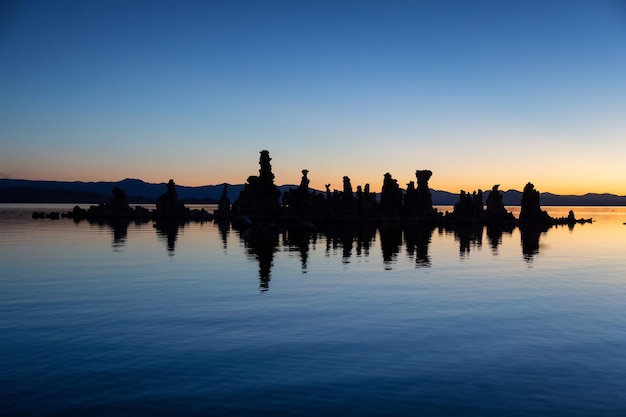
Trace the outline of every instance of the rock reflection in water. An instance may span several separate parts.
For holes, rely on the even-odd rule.
[[[395,262],[403,242],[402,229],[401,225],[392,223],[390,224],[386,224],[380,227],[380,234],[383,263],[386,270],[392,269],[391,265]]]
[[[271,279],[271,269],[273,265],[273,258],[279,244],[279,232],[273,227],[262,225],[257,225],[240,232],[240,239],[244,242],[247,252],[248,257],[259,262],[259,269],[260,291],[266,291],[269,289],[269,282]]]
[[[409,259],[414,259],[416,268],[431,267],[432,261],[429,252],[429,247],[435,227],[427,224],[407,224],[390,222],[381,224],[367,223],[330,224],[319,230],[304,229],[296,227],[264,227],[257,225],[239,232],[250,256],[259,262],[259,276],[262,290],[266,291],[269,287],[274,254],[280,245],[290,252],[299,252],[302,273],[306,273],[312,244],[314,250],[317,243],[321,241],[325,242],[325,256],[328,258],[339,255],[343,264],[348,264],[355,253],[359,257],[369,257],[372,244],[379,233],[383,266],[385,270],[392,270],[403,248]],[[523,258],[526,262],[532,262],[534,256],[539,254],[539,237],[553,226],[528,224],[515,226],[465,224],[437,228],[439,234],[452,235],[459,244],[459,253],[462,260],[468,258],[472,249],[478,249],[482,247],[485,228],[492,254],[497,256],[504,234],[511,236],[515,228],[519,226]]]
[[[352,256],[353,248],[358,256],[368,256],[371,243],[375,239],[376,229],[374,225],[366,223],[361,224],[355,223],[348,223],[346,224],[334,224],[328,225],[319,233],[326,237],[326,256],[330,257],[331,253],[340,249],[342,254],[342,262],[345,264],[349,263]]]
[[[115,219],[113,220],[109,220],[105,222],[101,222],[98,224],[102,225],[106,224],[111,230],[113,239],[112,245],[114,249],[119,249],[125,245],[128,233],[128,229],[130,222],[128,219]]]
[[[301,268],[302,273],[307,273],[307,267],[310,243],[316,244],[318,234],[296,228],[287,228],[283,233],[282,246],[288,249],[289,252],[295,251],[300,254]]]
[[[476,224],[461,224],[447,229],[453,232],[455,240],[459,242],[459,253],[461,258],[466,258],[469,254],[472,248],[480,249],[482,246],[483,226]]]
[[[487,238],[489,239],[489,243],[492,250],[493,255],[498,255],[498,248],[502,243],[502,238],[503,234],[511,235],[514,229],[514,226],[509,225],[491,224],[486,225],[487,233]]]
[[[130,219],[111,219],[107,220],[90,221],[91,224],[96,224],[102,228],[107,227],[110,229],[112,237],[112,246],[114,250],[119,250],[125,246],[128,234],[128,228],[130,223]],[[81,222],[79,220],[75,222]]]
[[[228,245],[228,236],[231,229],[231,226],[230,221],[226,220],[216,220],[215,223],[218,228],[222,244],[223,249],[226,250]]]
[[[162,218],[155,221],[154,228],[156,229],[158,237],[165,240],[167,245],[167,251],[169,256],[174,256],[179,230],[185,226],[186,221],[176,218]]]
[[[541,235],[546,233],[551,227],[550,225],[530,224],[521,224],[519,225],[521,240],[522,252],[524,260],[528,262],[533,262],[533,257],[539,253],[540,243],[539,243]]]
[[[431,260],[428,251],[428,247],[431,241],[434,227],[430,225],[411,224],[413,225],[407,225],[404,231],[404,236],[406,247],[406,251],[410,258],[414,258],[416,267],[431,267]]]
[[[237,231],[239,238],[244,245],[248,258],[258,263],[259,279],[261,291],[268,291],[275,254],[280,248],[299,255],[302,273],[307,273],[309,260],[312,252],[316,250],[318,245],[323,245],[325,257],[340,256],[342,263],[349,264],[353,256],[368,258],[374,241],[379,236],[383,267],[386,270],[392,270],[403,249],[408,259],[414,260],[416,268],[432,267],[432,262],[429,249],[435,227],[440,235],[451,235],[459,245],[459,254],[461,259],[467,259],[472,249],[481,249],[485,229],[491,253],[497,255],[505,234],[511,236],[515,228],[519,227],[523,259],[530,264],[539,252],[541,236],[554,226],[545,224],[529,224],[509,225],[489,224],[484,226],[479,224],[465,224],[442,226],[434,226],[429,224],[392,222],[336,223],[324,224],[318,229],[309,224],[293,223],[285,225],[267,224],[260,223],[241,229],[236,228],[227,220],[215,220],[214,224],[218,231],[223,250],[227,250],[231,231]],[[165,240],[168,256],[174,255],[179,234],[189,221],[177,218],[160,218],[155,221],[153,226],[159,239]],[[130,221],[126,219],[110,219],[105,221],[92,222],[104,227],[110,228],[113,240],[112,246],[116,249],[122,248],[126,243]],[[575,224],[567,224],[571,231]],[[134,221],[137,224],[149,222],[145,221]]]

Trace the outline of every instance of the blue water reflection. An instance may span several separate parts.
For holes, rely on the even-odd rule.
[[[223,415],[246,416],[269,415],[304,416],[330,415],[461,416],[571,416],[622,415],[626,410],[626,279],[624,219],[614,214],[598,215],[595,224],[537,230],[474,228],[452,230],[403,225],[330,227],[308,232],[275,226],[238,231],[226,224],[194,223],[168,225],[151,223],[118,225],[63,222],[33,222],[31,218],[4,214],[0,230],[0,407],[3,415]]]

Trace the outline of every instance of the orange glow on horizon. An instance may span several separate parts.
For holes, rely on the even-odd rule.
[[[258,174],[258,170],[240,176],[234,175],[211,178],[200,175],[157,175],[153,173],[146,173],[136,172],[129,175],[118,175],[114,177],[105,173],[92,172],[90,176],[76,176],[71,173],[59,173],[51,177],[42,172],[33,172],[28,175],[12,176],[8,179],[22,179],[35,181],[86,182],[116,182],[128,178],[137,179],[150,183],[166,183],[172,178],[177,185],[195,187],[227,183],[233,185],[246,183],[249,176]],[[569,184],[560,182],[544,181],[539,178],[519,181],[501,181],[499,189],[504,192],[510,190],[522,191],[527,182],[532,182],[537,190],[560,195],[583,195],[589,193],[601,194],[606,193],[622,196],[626,196],[626,184],[608,183],[599,184],[591,181],[584,184]],[[477,181],[468,178],[467,182],[447,181],[438,178],[434,172],[429,184],[431,189],[456,194],[463,190],[470,193],[478,190],[489,191],[494,184],[488,184],[479,185]],[[327,177],[321,179],[310,172],[308,176],[310,181],[309,188],[325,192],[325,184],[331,184],[330,189],[343,190],[343,176]],[[360,176],[349,176],[354,192],[360,184],[364,189],[365,184],[369,184],[371,192],[381,192],[384,172],[374,178],[367,178]],[[299,186],[301,176],[292,175],[285,178],[277,175],[274,181],[276,185],[290,185]],[[401,188],[405,190],[407,182],[412,181],[417,183],[416,179],[407,176],[399,177],[394,176]]]
[[[331,184],[330,189],[343,189],[343,176],[347,175],[351,180],[353,190],[368,183],[372,192],[381,192],[384,174],[389,171],[403,189],[410,180],[416,182],[415,169],[429,169],[434,172],[429,182],[430,188],[457,194],[462,190],[470,192],[480,189],[487,191],[495,184],[500,184],[500,190],[505,191],[513,189],[521,191],[527,182],[532,182],[538,191],[564,195],[583,195],[587,193],[626,195],[626,181],[615,174],[614,163],[603,168],[600,163],[587,164],[584,170],[558,161],[551,165],[538,163],[531,174],[513,164],[505,170],[502,166],[474,167],[466,162],[459,166],[453,161],[442,161],[435,159],[426,162],[414,161],[409,157],[403,159],[367,160],[362,165],[338,164],[338,157],[325,159],[314,155],[298,155],[299,159],[291,158],[287,155],[272,155],[272,168],[277,185],[291,184],[295,186],[300,184],[302,168],[309,169],[310,187],[325,192],[325,184]],[[249,176],[258,174],[258,152],[241,155],[219,157],[209,163],[200,163],[194,160],[165,161],[159,160],[117,160],[112,167],[108,160],[88,159],[73,159],[68,162],[67,157],[62,155],[27,159],[29,164],[14,161],[24,161],[24,155],[14,155],[8,164],[2,167],[2,173],[6,178],[55,181],[114,182],[129,178],[139,179],[150,183],[166,183],[170,178],[182,186],[201,186],[223,184],[244,184]]]

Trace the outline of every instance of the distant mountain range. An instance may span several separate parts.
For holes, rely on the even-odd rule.
[[[108,201],[111,196],[111,191],[114,187],[118,187],[126,192],[131,204],[145,204],[154,203],[157,197],[166,191],[166,183],[147,183],[138,179],[126,179],[116,182],[81,182],[37,181],[14,179],[0,179],[0,203],[61,203],[94,204]],[[581,196],[569,195],[558,195],[546,192],[541,194],[541,204],[547,206],[626,206],[626,196],[619,196],[611,194],[597,194],[589,193]],[[186,204],[200,203],[205,204],[216,203],[221,196],[224,184],[192,187],[176,185],[179,198]],[[445,191],[431,190],[434,205],[453,205],[459,200],[459,194]],[[520,204],[522,193],[516,190],[503,191],[503,203],[508,206],[516,206]],[[228,196],[232,203],[236,200],[244,186],[243,184],[228,185]],[[282,191],[297,187],[297,185],[283,185],[279,187]],[[484,197],[485,201],[489,193],[487,190]]]

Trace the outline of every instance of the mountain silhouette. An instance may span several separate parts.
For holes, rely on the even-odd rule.
[[[125,191],[130,203],[137,204],[153,203],[166,186],[166,182],[158,183],[148,183],[139,179],[132,179],[128,178],[117,182],[89,182],[38,181],[19,179],[0,179],[0,203],[99,203],[109,200],[112,188],[117,187]],[[626,206],[626,196],[619,196],[607,193],[603,194],[589,193],[579,196],[573,195],[561,195],[545,192],[540,194],[542,206]],[[221,196],[224,184],[198,186],[188,186],[176,185],[176,190],[181,201],[190,204],[196,203],[208,204],[217,203]],[[439,190],[431,190],[433,205],[454,205],[458,200],[459,193],[455,193]],[[503,203],[507,206],[516,206],[520,205],[522,193],[516,190],[503,191]],[[245,184],[229,184],[227,190],[228,198],[232,201],[236,201]],[[297,185],[288,184],[277,187],[283,192],[297,187]],[[485,191],[484,196],[486,202],[490,191]]]

